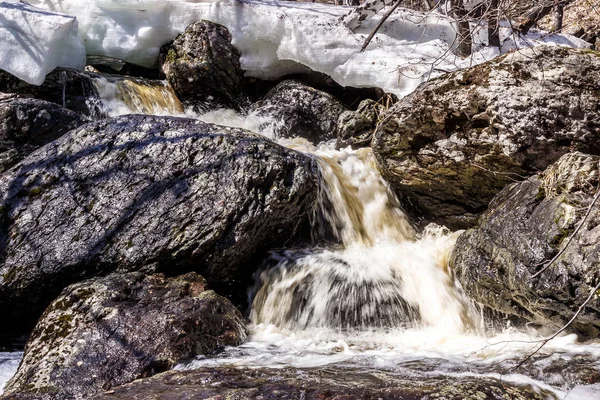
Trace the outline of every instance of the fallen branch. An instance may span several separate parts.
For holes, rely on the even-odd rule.
[[[365,41],[360,51],[361,52],[363,52],[366,48],[374,36],[381,27],[383,24],[389,17],[398,7],[402,2],[404,0],[399,0],[394,4],[393,8],[392,6],[381,19],[369,35]]]
[[[581,305],[577,311],[568,322],[551,336],[545,339],[541,340],[539,345],[537,349],[531,353],[514,367],[509,371],[514,371],[521,367],[525,363],[541,350],[548,342],[555,338],[569,327],[587,305],[591,301],[595,294],[600,288],[600,281],[590,292],[587,298]]]

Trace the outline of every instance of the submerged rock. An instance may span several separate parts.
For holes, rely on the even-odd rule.
[[[315,144],[336,138],[336,130],[338,118],[346,108],[341,102],[331,95],[293,80],[286,80],[277,85],[261,100],[250,107],[249,113],[259,116],[273,117],[277,120],[272,124],[270,128],[276,138],[287,138],[302,137]]]
[[[199,111],[208,111],[209,109],[221,107],[238,108],[242,100],[241,91],[244,79],[244,74],[240,64],[240,53],[231,43],[231,35],[226,27],[209,21],[200,21],[192,24],[172,42],[162,47],[160,57],[162,70],[180,100],[190,103]]]
[[[598,198],[600,179],[600,157],[575,152],[564,156],[540,175],[507,187],[495,198],[475,229],[468,231],[459,237],[451,261],[458,277],[467,293],[489,311],[505,314],[516,323],[528,323],[555,331],[569,321],[588,297],[600,280],[600,202]],[[595,295],[569,327],[569,331],[578,333],[582,339],[600,338],[600,298]],[[560,255],[548,268],[541,272],[556,255]],[[586,219],[587,210],[591,206],[590,212]]]
[[[89,124],[71,132],[38,150],[0,177],[0,317],[15,323],[3,325],[2,330],[28,331],[45,308],[66,286],[90,277],[112,272],[137,270],[167,272],[172,275],[189,271],[200,271],[218,292],[244,299],[250,276],[253,271],[252,260],[270,248],[282,245],[301,235],[317,195],[318,169],[312,158],[240,129],[228,128],[183,118],[130,115]]]
[[[444,224],[452,228],[462,228],[472,226],[494,196],[507,184],[527,177],[545,168],[567,152],[576,149],[593,154],[600,154],[600,119],[597,112],[600,108],[600,54],[587,50],[577,50],[555,47],[538,47],[507,54],[490,62],[432,80],[391,108],[374,137],[373,146],[381,171],[390,184],[428,220]]]
[[[177,363],[200,354],[208,354],[228,345],[239,345],[246,337],[245,323],[240,313],[230,301],[206,289],[206,280],[194,273],[167,279],[161,274],[146,276],[141,273],[126,273],[88,280],[68,287],[47,309],[35,328],[27,345],[23,360],[17,372],[4,390],[10,400],[36,396],[55,399],[86,399],[95,394],[142,377],[147,377],[172,368]]]
[[[0,95],[0,172],[4,171],[21,160],[31,152],[45,144],[61,136],[70,130],[87,122],[85,118],[56,104],[41,100],[22,98],[14,96],[5,96],[4,100]]]
[[[414,376],[406,377],[383,371],[369,372],[339,367],[335,369],[272,369],[202,368],[191,371],[172,371],[119,387],[108,393],[93,398],[97,400],[123,399],[132,400],[175,400],[217,398],[246,399],[304,399],[308,400],[333,399],[355,400],[364,399],[392,399],[405,400],[428,399],[452,399],[475,400],[483,399],[508,400],[526,399],[531,400],[553,398],[546,390],[525,385],[521,386],[489,378],[465,377],[431,377],[419,378]]]

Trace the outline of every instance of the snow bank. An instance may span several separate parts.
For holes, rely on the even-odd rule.
[[[344,86],[367,87],[376,86],[401,96],[411,93],[418,84],[432,76],[484,61],[498,54],[487,49],[476,54],[473,59],[463,60],[456,58],[450,51],[457,37],[453,25],[445,16],[436,13],[424,14],[407,10],[399,10],[390,17],[364,53],[359,52],[363,41],[380,19],[381,15],[369,19],[353,34],[339,19],[353,8],[311,3],[279,2],[264,0],[87,0],[28,0],[35,5],[78,17],[81,36],[90,55],[106,55],[144,66],[155,66],[160,46],[170,41],[191,23],[205,18],[224,25],[231,31],[234,44],[242,54],[241,64],[248,76],[266,79],[274,79],[290,73],[303,72],[309,69],[325,73]],[[553,42],[560,40],[571,46],[580,46],[583,42],[561,36],[527,39],[527,45],[538,41]],[[505,50],[525,43],[516,43],[505,31]]]
[[[14,1],[0,2],[0,69],[4,70],[29,83],[38,85],[42,83],[47,73],[59,66],[80,69],[85,66],[85,48],[78,34],[78,26],[77,21],[74,17],[53,13]]]

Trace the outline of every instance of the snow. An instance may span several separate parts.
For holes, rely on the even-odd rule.
[[[59,66],[71,68],[82,69],[85,65],[85,48],[78,34],[78,26],[77,21],[74,17],[50,12],[30,6],[26,4],[13,1],[0,2],[0,42],[2,46],[0,50],[0,69],[4,70],[29,83],[38,85],[42,83],[47,73]]]
[[[360,52],[361,46],[384,12],[369,19],[353,34],[339,19],[353,8],[314,3],[280,2],[265,0],[91,0],[28,0],[34,5],[78,17],[81,36],[89,55],[103,55],[117,58],[148,67],[156,66],[160,47],[171,40],[193,22],[204,19],[222,24],[230,30],[234,44],[242,54],[241,63],[248,76],[266,79],[275,79],[288,74],[313,70],[327,74],[343,86],[378,87],[402,97],[411,92],[422,82],[434,76],[488,60],[499,54],[497,50],[482,48],[469,59],[463,60],[453,55],[451,51],[456,39],[455,27],[444,15],[436,13],[425,14],[400,9],[391,16],[364,52]],[[526,39],[518,39],[511,36],[507,27],[502,32],[506,41],[502,50],[541,43],[562,44],[578,47],[587,45],[584,41],[563,35],[544,36],[534,33]]]

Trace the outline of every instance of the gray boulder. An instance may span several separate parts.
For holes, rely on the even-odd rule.
[[[219,293],[243,299],[254,267],[254,257],[261,257],[265,251],[302,236],[317,193],[318,171],[315,161],[307,156],[280,146],[256,134],[182,118],[130,115],[85,125],[38,150],[0,177],[0,317],[15,323],[3,325],[2,330],[28,331],[48,304],[69,284],[114,271],[163,271],[171,274],[195,271],[202,273]]]
[[[375,135],[373,145],[380,169],[393,188],[418,210],[426,220],[441,223],[453,228],[463,228],[472,226],[494,196],[509,183],[524,179],[544,169],[564,154],[574,149],[600,155],[600,54],[587,50],[576,50],[557,47],[536,47],[513,52],[487,63],[437,78],[421,86],[412,94],[390,109]]]
[[[210,354],[228,345],[239,345],[246,337],[245,321],[230,301],[206,289],[206,280],[193,272],[173,279],[160,274],[147,276],[134,272],[93,279],[69,286],[47,309],[36,326],[27,345],[23,360],[16,374],[7,385],[5,392],[10,399],[84,399],[115,386],[170,369],[179,362],[201,354]]]
[[[353,148],[367,147],[370,145],[379,117],[383,110],[383,106],[370,99],[366,99],[360,103],[356,111],[344,111],[339,117],[337,124],[337,138],[336,147],[341,148],[349,146]]]
[[[493,313],[505,315],[516,323],[527,323],[553,331],[567,323],[583,303],[600,280],[600,201],[593,202],[598,198],[600,179],[600,157],[575,152],[564,156],[540,175],[509,186],[497,195],[475,229],[470,230],[459,237],[451,261],[459,279],[469,296]],[[596,295],[568,329],[586,339],[600,337],[600,299]],[[549,262],[558,254],[558,259],[542,272]],[[585,218],[586,210],[593,204],[589,215]]]
[[[328,93],[318,90],[294,80],[287,80],[280,83],[274,88],[261,100],[251,106],[248,112],[258,116],[274,117],[275,121],[269,127],[276,138],[283,138],[303,137],[315,144],[336,138],[336,131],[338,118],[346,108],[341,102]]]
[[[239,108],[242,98],[241,90],[244,79],[244,75],[240,62],[240,53],[231,43],[231,35],[226,27],[209,21],[200,21],[192,24],[172,42],[162,47],[160,54],[161,69],[180,100],[195,106],[198,111],[206,111],[212,108],[223,107]]]
[[[8,169],[36,149],[47,143],[51,142],[70,130],[87,122],[85,118],[56,104],[41,100],[22,98],[10,95],[4,96],[0,95],[0,172]]]

